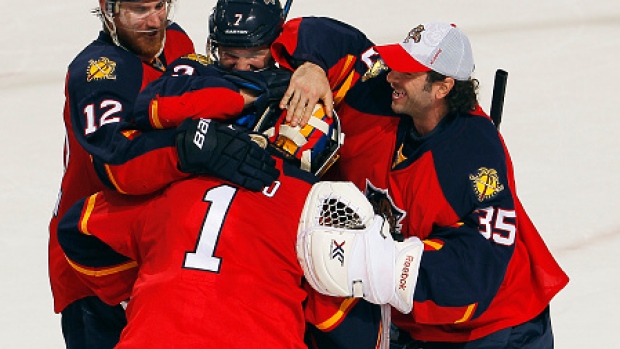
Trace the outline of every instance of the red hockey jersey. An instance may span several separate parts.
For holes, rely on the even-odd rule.
[[[160,77],[163,71],[142,61],[136,56],[114,44],[108,34],[101,32],[98,38],[83,50],[70,64],[66,79],[64,117],[66,132],[64,152],[64,173],[58,198],[50,224],[49,257],[49,271],[55,311],[60,312],[69,304],[92,293],[77,277],[66,261],[56,237],[58,220],[77,200],[101,190],[108,186],[123,192],[140,194],[155,191],[170,182],[188,176],[177,169],[177,158],[174,146],[174,130],[140,133],[129,126],[134,102],[140,91],[149,83]],[[160,57],[163,64],[195,51],[189,38],[178,25],[172,24],[168,27],[166,44]]]
[[[410,118],[396,115],[391,110],[391,88],[385,78],[386,72],[374,64],[378,57],[371,41],[354,28],[330,19],[311,17],[289,21],[285,26],[283,34],[272,47],[274,56],[282,65],[294,67],[296,62],[312,61],[325,69],[332,87],[346,140],[330,178],[350,180],[363,190],[376,209],[390,220],[395,237],[416,236],[424,240],[425,246],[411,314],[404,315],[394,311],[393,322],[419,340],[446,342],[460,342],[474,340],[501,329],[520,324],[538,315],[569,280],[550,253],[516,196],[511,160],[500,136],[489,118],[483,115],[448,115],[434,131],[424,137],[416,136]]]
[[[114,304],[131,297],[126,311],[128,323],[116,348],[267,348],[307,348],[303,341],[306,320],[303,303],[307,295],[302,285],[303,272],[297,261],[295,249],[299,219],[314,177],[291,166],[280,168],[284,174],[270,187],[260,192],[251,192],[208,177],[197,177],[174,183],[159,194],[146,197],[124,196],[114,192],[101,192],[81,201],[66,214],[59,227],[59,240],[71,264],[102,300]],[[356,324],[367,331],[370,325],[370,336],[343,339],[352,344],[349,348],[375,348],[377,324],[358,317]],[[319,304],[310,301],[307,307],[314,308]]]
[[[167,28],[167,40],[162,54],[158,57],[160,64],[148,64],[129,52],[114,45],[108,35],[103,33],[77,56],[69,67],[66,85],[66,98],[64,114],[67,136],[65,147],[65,172],[58,201],[50,227],[50,274],[55,301],[55,310],[60,311],[69,303],[88,294],[84,288],[74,284],[75,279],[68,270],[55,241],[57,218],[78,199],[107,187],[128,194],[146,194],[158,190],[171,182],[189,176],[178,170],[174,127],[189,117],[224,119],[235,117],[243,110],[244,102],[235,85],[221,78],[219,72],[211,67],[203,57],[193,52],[193,45],[185,33],[174,23]]]

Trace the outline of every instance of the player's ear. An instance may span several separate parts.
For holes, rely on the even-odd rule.
[[[444,99],[449,93],[452,89],[454,87],[455,81],[452,77],[447,77],[443,80],[439,81],[435,82],[436,86],[435,98],[439,99]]]

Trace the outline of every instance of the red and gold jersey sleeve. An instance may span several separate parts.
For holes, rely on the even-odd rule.
[[[313,62],[322,68],[326,73],[334,94],[336,105],[340,102],[346,93],[360,77],[360,71],[366,71],[365,64],[360,58],[364,52],[372,48],[373,44],[365,35],[358,30],[344,23],[330,18],[320,17],[304,17],[293,19],[285,23],[282,33],[271,46],[272,54],[276,61],[283,66],[292,70],[304,62]]]
[[[111,192],[100,192],[80,201],[68,211],[59,227],[58,240],[64,251],[67,261],[81,279],[97,296],[110,305],[115,305],[129,298],[138,272],[138,251],[134,243],[132,231],[137,228],[132,222],[139,221],[146,205],[143,197],[139,199],[128,197],[122,198]],[[124,206],[115,206],[121,199]]]
[[[139,132],[133,122],[136,99],[143,88],[162,75],[165,70],[165,65],[160,66],[141,61],[138,57],[112,44],[108,35],[102,32],[98,39],[81,52],[70,65],[67,77],[65,120],[68,135],[75,138],[80,149],[69,149],[69,167],[75,164],[71,162],[71,153],[85,151],[90,158],[88,163],[76,164],[79,168],[86,166],[95,168],[96,178],[92,179],[118,191],[131,194],[142,194],[154,191],[175,180],[185,176],[177,169],[177,160],[174,147],[174,132],[151,133]],[[167,30],[168,38],[161,61],[173,61],[183,54],[191,54],[193,47],[189,39],[183,40],[185,33],[173,23]],[[178,40],[172,41],[172,36]]]
[[[171,63],[164,74],[158,79],[146,86],[141,92],[136,101],[132,122],[141,130],[172,128],[177,126],[187,118],[208,118],[218,120],[225,120],[239,116],[244,107],[244,101],[237,86],[222,78],[223,72],[213,66],[206,57],[198,54],[190,54],[179,58]]]
[[[75,206],[65,215],[59,227],[59,241],[72,265],[80,277],[101,297],[109,303],[131,295],[127,310],[128,324],[119,344],[119,348],[148,346],[155,349],[172,347],[231,348],[259,346],[302,349],[305,326],[303,303],[307,295],[301,285],[303,273],[297,261],[295,250],[297,226],[305,198],[311,187],[305,176],[295,176],[293,170],[281,168],[283,174],[274,185],[259,192],[252,192],[209,177],[197,177],[174,183],[162,192],[147,198],[123,195],[115,192],[106,192],[95,195]]]
[[[64,172],[57,202],[50,225],[49,259],[50,275],[55,311],[59,312],[72,302],[93,294],[76,276],[62,254],[56,238],[58,220],[76,201],[106,188],[111,188],[128,194],[141,194],[153,192],[174,181],[187,176],[176,169],[178,161],[174,147],[174,132],[141,134],[130,122],[136,97],[144,86],[161,76],[166,63],[193,52],[193,45],[188,37],[175,23],[168,27],[166,44],[161,60],[162,65],[155,65],[142,61],[134,55],[115,45],[107,34],[101,32],[99,37],[78,54],[69,66],[66,77],[64,117],[66,136],[63,156]]]
[[[305,284],[308,294],[305,309],[306,320],[310,325],[308,334],[310,338],[309,348],[372,349],[378,348],[382,335],[381,308],[377,305],[369,303],[359,298],[342,298],[326,296],[318,293]]]
[[[386,72],[368,40],[353,33],[357,31],[337,22],[319,18],[302,18],[289,21],[272,49],[274,58],[293,69],[306,60],[324,68],[332,86],[346,141],[340,151],[341,158],[334,166],[327,178],[353,181],[393,225],[393,234],[403,238],[415,235],[424,241],[425,246],[411,314],[395,314],[393,320],[417,339],[433,341],[466,341],[481,337],[499,329],[514,326],[535,317],[546,307],[553,296],[566,285],[568,279],[548,250],[535,227],[531,223],[517,198],[511,161],[501,138],[489,118],[479,107],[470,114],[448,115],[429,136],[421,137],[414,132],[410,118],[402,118],[391,111],[391,96],[393,91],[386,79]]]

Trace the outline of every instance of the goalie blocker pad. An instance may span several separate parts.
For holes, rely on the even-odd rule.
[[[413,237],[401,242],[394,241],[389,231],[389,225],[381,216],[375,215],[372,207],[365,197],[351,182],[320,182],[314,185],[306,201],[298,231],[297,254],[307,280],[314,289],[325,295],[343,297],[360,297],[374,304],[390,304],[402,313],[408,313],[412,310],[414,292],[423,248],[422,242],[417,238]]]

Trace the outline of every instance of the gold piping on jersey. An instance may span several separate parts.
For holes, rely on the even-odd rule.
[[[401,144],[396,153],[395,158],[392,165],[392,169],[407,159],[407,157],[403,154],[402,149],[403,151],[404,144]]]
[[[157,57],[155,57],[150,63],[151,66],[156,69],[162,72],[164,72],[166,71],[166,67],[161,60]]]
[[[104,167],[108,176],[109,180],[119,193],[123,194],[127,194],[127,192],[121,189],[118,184],[114,176],[110,167],[110,165],[106,164],[105,163]]]
[[[463,318],[462,318],[458,320],[454,322],[456,323],[461,323],[469,320],[472,316],[477,305],[476,303],[475,303],[468,306]]]
[[[89,219],[91,215],[95,205],[96,199],[99,193],[96,193],[87,198],[86,203],[86,207],[82,216],[79,223],[81,232],[86,235],[91,235],[91,234],[88,230],[87,225],[88,219]]]
[[[81,266],[72,261],[66,257],[67,260],[73,269],[82,274],[89,276],[97,277],[101,277],[110,275],[115,274],[127,270],[138,267],[137,261],[130,261],[126,263],[116,266],[108,268],[100,269],[94,270],[96,269],[89,269]]]
[[[350,89],[351,88],[353,79],[355,75],[355,71],[353,69],[346,78],[339,89],[338,89],[334,95],[334,104],[337,105],[343,100],[346,94]],[[347,61],[347,66],[351,63],[351,59]]]
[[[151,101],[150,115],[150,119],[153,127],[157,129],[162,129],[164,128],[159,118],[158,107],[158,101],[159,100],[155,99]]]
[[[331,317],[327,320],[321,323],[316,325],[317,329],[322,330],[328,329],[332,327],[343,318],[344,314],[351,308],[357,300],[357,298],[346,298],[341,304],[339,310]]]
[[[444,245],[443,243],[436,240],[422,240],[423,243],[428,246],[434,250],[438,250],[442,249]]]

